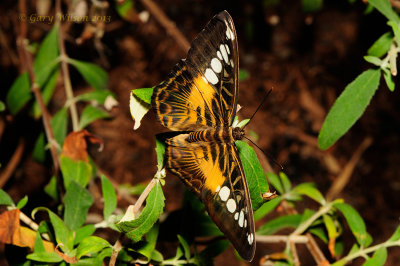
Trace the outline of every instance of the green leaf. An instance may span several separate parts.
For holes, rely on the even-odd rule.
[[[62,108],[52,117],[51,121],[51,125],[54,133],[54,136],[59,146],[62,147],[64,142],[64,140],[67,134],[68,118],[68,112],[67,108]]]
[[[397,23],[393,21],[388,21],[388,23],[387,24],[392,27],[392,30],[397,41],[399,42],[400,40],[400,27],[399,23]]]
[[[44,252],[46,251],[39,231],[36,231],[36,234],[34,248],[34,253]]]
[[[0,112],[3,112],[5,109],[6,108],[4,102],[2,101],[0,101]]]
[[[303,215],[297,214],[294,215],[287,215],[279,217],[269,221],[260,227],[256,230],[258,234],[265,235],[270,235],[284,228],[296,228],[300,223]]]
[[[394,11],[391,6],[389,1],[385,0],[369,0],[368,3],[378,10],[381,13],[389,20],[393,21],[397,23],[400,23],[400,19],[399,17]]]
[[[13,206],[14,204],[14,203],[10,196],[2,189],[0,189],[0,205]]]
[[[257,210],[264,202],[264,201],[261,195],[264,193],[269,191],[268,183],[265,177],[264,171],[259,162],[256,154],[253,148],[246,143],[239,140],[235,142],[237,149],[238,147],[239,156],[242,162],[243,168],[247,181],[251,198],[253,210]]]
[[[159,226],[157,222],[150,230],[146,235],[146,241],[142,241],[138,243],[140,243],[140,247],[134,250],[146,258],[145,262],[142,264],[146,264],[150,262],[150,260],[161,261],[163,261],[163,258],[161,254],[156,250],[155,249],[157,241],[159,229]]]
[[[364,266],[380,266],[385,264],[387,257],[387,249],[384,247],[382,247],[380,248],[374,252],[374,254],[371,258],[367,259],[363,265]]]
[[[328,237],[325,230],[324,230],[320,227],[312,227],[313,228],[309,228],[307,231],[321,239],[326,245],[328,242]]]
[[[329,239],[336,239],[338,234],[337,231],[336,227],[333,220],[329,215],[325,214],[324,216],[323,214],[323,219],[325,226],[327,230]]]
[[[32,212],[32,217],[34,217],[37,211],[41,210],[46,211],[47,211],[50,219],[51,224],[54,230],[56,241],[58,243],[62,243],[64,244],[59,247],[66,252],[71,251],[73,248],[73,232],[69,230],[67,226],[64,223],[57,215],[47,208],[43,207],[36,207]]]
[[[349,84],[338,98],[329,112],[324,122],[318,138],[318,144],[321,149],[325,150],[334,144],[340,137],[346,133],[349,129],[360,117],[365,110],[379,85],[380,73],[380,69],[369,69],[357,77],[354,81]]]
[[[57,263],[63,261],[63,257],[62,259],[56,252],[38,252],[36,253],[32,253],[27,255],[26,258],[30,260],[47,263]]]
[[[282,183],[284,192],[288,192],[290,191],[292,186],[290,181],[286,174],[284,172],[280,172],[279,175],[281,182]]]
[[[130,101],[129,105],[130,107],[130,111],[132,118],[135,122],[134,126],[134,130],[138,129],[140,127],[141,121],[145,114],[150,110],[151,106],[151,105],[144,100],[141,99],[133,92],[137,90],[132,90],[130,94]],[[149,100],[146,97],[147,101]]]
[[[33,158],[38,162],[42,163],[44,162],[46,158],[46,154],[45,145],[46,145],[45,136],[43,132],[41,133],[40,133],[35,143],[33,150]]]
[[[66,193],[64,198],[65,206],[64,216],[64,220],[69,229],[74,230],[78,229],[85,222],[88,211],[94,201],[90,193],[83,187],[75,181],[71,181],[67,188]]]
[[[164,159],[165,147],[165,143],[164,143],[156,138],[156,149],[155,147],[157,158],[157,169],[160,170],[164,167]]]
[[[365,245],[367,241],[367,235],[365,223],[357,211],[351,206],[345,203],[335,203],[333,206],[338,209],[342,213],[346,220],[353,234],[357,240],[357,241],[361,246],[365,246]]]
[[[263,204],[258,210],[254,212],[254,220],[256,221],[264,217],[278,206],[282,200],[282,197],[279,196]]]
[[[49,78],[45,84],[42,90],[42,96],[45,106],[49,102],[53,94],[59,73],[59,72],[58,68],[57,70],[52,72]],[[37,101],[36,100],[33,104],[32,109],[32,113],[35,118],[39,118],[41,116],[42,112],[39,105]]]
[[[388,69],[384,69],[384,79],[388,88],[389,88],[389,90],[393,92],[395,89],[395,83],[393,79],[393,77],[391,73]]]
[[[69,63],[75,67],[80,73],[86,81],[88,83],[93,87],[96,89],[105,90],[108,82],[108,76],[106,72],[100,67],[94,64],[87,62],[76,60],[77,59],[68,58],[68,63]]]
[[[117,199],[116,194],[114,188],[112,184],[105,175],[101,174],[102,194],[103,194],[104,204],[103,216],[106,219],[112,214],[115,209],[117,205]]]
[[[178,235],[177,236],[179,241],[183,249],[185,258],[188,260],[189,260],[191,256],[190,247],[188,243],[182,236]]]
[[[149,105],[151,105],[151,99],[153,92],[153,88],[141,88],[139,89],[131,90],[132,93],[136,98]]]
[[[85,93],[84,93],[76,97],[77,100],[80,101],[92,101],[102,105],[104,105],[105,102],[108,96],[113,96],[111,92],[107,90],[96,90]]]
[[[30,83],[29,76],[27,72],[24,72],[16,79],[7,93],[6,102],[11,114],[13,115],[17,114],[26,103],[30,100],[32,96],[30,88]]]
[[[98,108],[91,105],[89,105],[85,107],[82,113],[80,122],[79,127],[81,129],[83,129],[92,122],[98,119],[107,118],[111,117],[110,116],[107,112],[103,110]]]
[[[326,202],[323,196],[318,189],[316,189],[314,184],[310,183],[302,183],[294,188],[293,191],[301,195],[305,195],[309,197],[322,205],[324,205]]]
[[[55,200],[58,201],[59,199],[58,191],[57,186],[57,180],[56,176],[52,176],[49,182],[45,187],[44,190],[46,194],[47,194]]]
[[[165,198],[163,194],[161,184],[157,180],[155,185],[149,194],[146,201],[146,205],[140,215],[136,219],[129,221],[123,221],[123,220],[116,224],[118,228],[128,236],[133,242],[137,242],[141,239],[143,235],[147,233],[158,219],[163,211]]]
[[[319,11],[322,7],[323,1],[321,0],[302,0],[302,8],[304,12],[312,12]]]
[[[271,173],[266,173],[267,178],[269,182],[279,193],[280,194],[284,194],[285,192],[283,188],[283,186],[279,177],[277,174],[270,172]]]
[[[83,256],[86,255],[99,252],[105,248],[109,247],[112,248],[112,245],[107,241],[99,237],[95,236],[89,236],[82,240],[77,249],[76,257],[79,259]]]
[[[28,196],[26,194],[17,204],[17,208],[20,209],[21,209],[27,204],[28,200]]]
[[[61,165],[60,163],[61,169],[61,171],[63,175],[64,187],[67,189],[71,181],[75,181],[83,187],[86,187],[91,177],[92,171],[92,166],[88,163],[84,161],[75,161],[66,156],[61,156],[60,159]]]
[[[391,32],[387,32],[384,34],[379,38],[373,44],[368,50],[368,55],[369,55],[377,57],[381,57],[387,53],[392,43],[393,39],[393,35]]]
[[[396,230],[393,234],[389,239],[388,241],[390,242],[394,242],[400,239],[400,227],[399,225],[396,229]]]
[[[95,232],[96,228],[95,228],[94,224],[89,224],[79,228],[75,231],[74,246],[78,244],[85,238],[91,235]]]
[[[364,58],[366,61],[379,67],[381,67],[382,63],[382,60],[379,58],[374,56],[368,55],[366,56],[364,56]]]
[[[54,26],[50,32],[48,33],[40,46],[39,50],[35,58],[34,65],[33,65],[36,81],[41,87],[50,75],[53,70],[54,66],[49,68],[49,65],[58,58],[59,54],[58,34],[59,30],[59,26]]]

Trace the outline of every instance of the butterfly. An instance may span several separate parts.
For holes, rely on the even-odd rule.
[[[222,11],[210,20],[205,27],[192,42],[186,58],[177,63],[166,80],[154,88],[152,96],[152,104],[157,120],[164,126],[173,131],[177,131],[177,135],[166,140],[166,168],[181,179],[187,186],[204,204],[210,216],[219,228],[231,242],[242,258],[251,261],[255,252],[255,231],[253,213],[248,187],[243,168],[236,146],[235,141],[243,138],[244,130],[238,127],[231,127],[236,113],[238,93],[238,78],[239,60],[237,36],[232,18],[227,11]]]

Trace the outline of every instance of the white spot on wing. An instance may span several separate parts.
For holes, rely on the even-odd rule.
[[[224,45],[226,50],[228,54],[230,54],[230,50],[227,44]]]
[[[235,37],[231,29],[228,27],[226,31],[226,35],[228,39],[234,40]]]
[[[230,194],[230,189],[226,186],[224,186],[224,188],[223,186],[219,192],[219,195],[222,201],[226,201],[228,198]]]
[[[213,70],[217,73],[220,73],[222,70],[222,65],[220,61],[221,60],[216,59],[218,58],[213,58],[211,61],[211,66]]]
[[[244,226],[246,229],[247,225],[247,220],[244,220]]]
[[[223,59],[220,51],[217,51],[217,55],[220,60],[222,60]]]
[[[252,232],[251,234],[248,235],[248,241],[250,245],[252,245],[254,240],[254,236]]]
[[[243,210],[241,210],[240,213],[239,219],[238,223],[240,227],[243,227],[244,223],[244,217],[245,219]]]
[[[236,203],[233,199],[230,199],[227,201],[227,205],[226,205],[229,212],[232,213],[236,210]]]
[[[239,216],[239,212],[236,212],[234,216],[234,219],[237,220],[238,220]]]
[[[212,84],[214,85],[218,83],[218,78],[214,72],[209,68],[207,68],[205,72],[205,76],[208,81]]]
[[[221,187],[219,186],[217,187],[215,192],[218,193],[220,191]]]
[[[226,50],[224,45],[222,43],[220,46],[220,50],[224,60],[227,64],[229,64],[227,51]]]
[[[207,83],[208,85],[208,80],[203,76],[202,77],[206,84]]]

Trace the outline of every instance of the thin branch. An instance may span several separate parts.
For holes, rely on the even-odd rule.
[[[154,178],[153,178],[139,197],[134,206],[133,209],[134,216],[136,217],[136,216],[140,209],[147,197],[150,192],[158,180]]]
[[[74,98],[72,86],[67,61],[68,57],[66,53],[65,45],[64,40],[63,30],[61,26],[61,15],[62,17],[61,8],[61,0],[56,0],[56,21],[58,28],[59,40],[59,44],[61,64],[61,68],[63,73],[63,77],[66,96],[68,105],[71,115],[71,119],[72,123],[73,131],[77,131],[79,128],[79,123],[78,114]]]
[[[175,23],[170,20],[166,15],[158,6],[158,5],[151,0],[141,0],[142,3],[155,18],[166,30],[168,34],[172,36],[176,41],[182,50],[182,51],[186,53],[189,49],[190,48],[190,44],[180,31],[176,26]]]
[[[25,66],[30,78],[31,84],[31,90],[34,94],[36,100],[42,112],[42,118],[46,136],[50,144],[50,150],[53,162],[55,173],[57,173],[59,168],[59,160],[57,151],[57,147],[53,144],[57,142],[55,140],[53,130],[50,123],[50,115],[44,102],[39,86],[36,82],[33,67],[32,57],[26,47],[27,27],[27,20],[21,20],[20,27],[20,31],[18,39],[18,45],[22,53],[19,55],[24,57],[20,61],[25,63]],[[26,4],[26,0],[19,0],[19,11],[22,15],[27,13]]]
[[[37,224],[25,214],[22,212],[20,212],[20,220],[30,227],[32,230],[37,231],[38,231],[39,227],[38,224]],[[43,238],[48,241],[50,241],[50,238],[48,234],[46,233],[41,235],[43,236]]]
[[[289,241],[289,236],[285,235],[267,235],[269,236],[260,235],[256,234],[256,242],[263,243],[286,243]],[[297,236],[292,236],[290,239],[293,243],[297,243],[306,244],[309,240],[306,236],[302,235],[295,235]]]
[[[293,264],[296,266],[300,266],[300,263],[296,247],[294,242],[292,241],[288,242],[290,243],[290,249],[293,259]]]
[[[327,193],[326,197],[327,201],[331,201],[333,199],[342,191],[349,181],[352,174],[356,166],[365,150],[372,144],[372,138],[370,137],[366,137],[354,153],[353,155],[345,167],[342,172],[336,179],[332,185]]]
[[[315,213],[308,219],[299,225],[294,232],[291,233],[289,237],[292,236],[299,235],[301,234],[309,228],[312,224],[315,221],[323,215],[330,211],[332,207],[332,203],[327,203],[327,204],[323,206]]]
[[[18,165],[22,157],[25,146],[25,141],[21,138],[18,143],[18,145],[7,165],[4,169],[0,175],[0,188],[2,188],[7,182]]]
[[[116,264],[116,260],[118,256],[118,254],[122,248],[122,245],[119,238],[114,245],[113,248],[113,250],[112,255],[110,259],[109,266],[114,266]]]

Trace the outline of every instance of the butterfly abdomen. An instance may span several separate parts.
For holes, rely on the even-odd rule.
[[[189,142],[197,142],[201,141],[208,142],[232,143],[236,140],[234,137],[234,131],[235,130],[230,127],[223,127],[219,128],[211,128],[199,131],[195,131],[190,133],[186,140]]]

